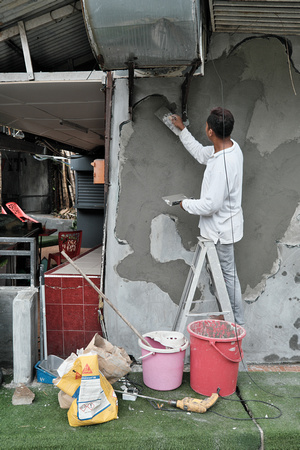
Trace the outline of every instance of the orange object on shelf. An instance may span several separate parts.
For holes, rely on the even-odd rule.
[[[94,184],[104,184],[105,174],[105,160],[103,159],[95,159],[91,164],[94,168]]]

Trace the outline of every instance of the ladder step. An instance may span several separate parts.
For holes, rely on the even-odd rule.
[[[225,315],[231,313],[228,311],[218,311],[216,312],[197,313],[190,313],[186,314],[186,317],[194,317],[199,316],[216,315]]]
[[[224,279],[215,245],[212,241],[199,237],[197,246],[180,301],[176,317],[173,326],[173,331],[177,331],[184,332],[186,325],[187,317],[192,317],[229,315],[228,320],[232,322],[234,321],[233,314]],[[190,312],[192,304],[203,303],[203,300],[194,300],[194,297],[200,277],[205,261],[210,268],[209,272],[215,289],[216,300],[220,310],[216,312],[196,313]]]

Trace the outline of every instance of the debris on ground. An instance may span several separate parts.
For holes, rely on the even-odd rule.
[[[72,207],[70,208],[65,208],[61,210],[58,212],[53,212],[52,214],[56,217],[58,217],[62,219],[76,219],[77,215],[76,209]]]
[[[12,404],[15,405],[31,405],[35,397],[35,394],[26,386],[22,384],[22,385],[17,387],[14,392],[12,399]]]

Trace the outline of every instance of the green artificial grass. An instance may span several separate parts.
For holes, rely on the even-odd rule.
[[[154,409],[148,400],[139,397],[135,402],[123,400],[118,393],[119,403],[118,419],[101,424],[76,428],[70,427],[67,417],[67,410],[60,409],[57,398],[58,389],[51,385],[36,383],[28,387],[37,395],[32,405],[12,406],[12,396],[15,391],[4,386],[0,387],[0,449],[75,449],[79,448],[98,449],[144,449],[186,449],[193,450],[205,448],[209,450],[260,449],[260,432],[253,420],[239,420],[250,419],[237,395],[233,394],[225,399],[219,398],[215,405],[204,414],[186,412],[165,404],[170,411]],[[299,449],[299,404],[288,397],[278,401],[273,399],[274,403],[280,403],[283,413],[280,419],[258,421],[264,431],[265,449]],[[187,396],[198,398],[205,398],[191,390],[189,382],[189,373],[184,373],[182,386],[173,391],[160,392],[147,388],[142,382],[142,372],[128,374],[128,378],[141,385],[143,395],[173,400],[182,399]],[[271,396],[260,393],[253,384],[246,373],[240,373],[238,381],[239,388],[245,397],[259,399],[264,395],[268,402]],[[259,404],[255,405],[248,403],[255,414],[277,414],[277,411],[265,410],[265,405]],[[251,377],[266,385],[266,379],[272,380],[274,374],[269,373],[265,374],[251,373]],[[293,381],[286,373],[282,376],[281,392],[285,393],[285,386],[292,389]],[[120,389],[120,383],[115,383],[113,388]],[[11,381],[5,378],[4,383]],[[270,381],[272,388],[274,383]]]
[[[276,450],[281,449],[296,450],[300,450],[300,372],[265,372],[263,373],[239,373],[238,384],[242,396],[256,421],[263,431],[264,448],[267,450]],[[281,414],[277,420],[272,418]],[[269,405],[273,404],[276,408]]]

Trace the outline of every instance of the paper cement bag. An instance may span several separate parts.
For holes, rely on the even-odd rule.
[[[60,408],[65,409],[69,409],[74,400],[73,397],[70,396],[61,390],[60,390],[58,394],[58,399],[60,407]]]
[[[68,418],[70,426],[74,427],[101,423],[109,421],[117,418],[118,410],[118,403],[116,395],[111,385],[99,370],[98,362],[98,358],[96,354],[88,354],[77,357],[71,369],[60,378],[54,380],[54,384],[74,399],[68,411]]]
[[[91,341],[85,349],[83,353],[84,355],[86,352],[95,351],[98,356],[99,369],[111,384],[112,384],[118,380],[123,376],[130,372],[131,359],[123,348],[112,345],[112,344],[98,334],[96,333]]]

